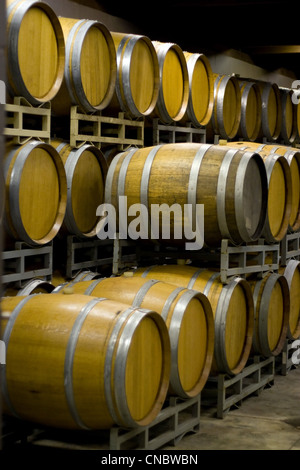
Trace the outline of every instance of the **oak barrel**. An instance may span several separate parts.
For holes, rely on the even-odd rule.
[[[78,148],[73,148],[66,142],[58,140],[52,140],[51,145],[59,152],[65,168],[68,188],[66,211],[63,225],[66,231],[81,238],[88,238],[96,236],[96,229],[99,218],[96,214],[97,207],[104,202],[104,192],[105,180],[107,172],[107,165],[106,160],[100,149],[90,144],[85,144]]]
[[[4,158],[4,171],[6,199],[4,227],[9,238],[25,242],[31,245],[43,245],[49,243],[58,233],[62,225],[66,211],[67,191],[66,176],[63,163],[57,151],[49,144],[40,141],[32,140],[25,144],[20,146],[8,144]]]
[[[248,141],[255,141],[258,137],[261,125],[261,118],[262,108],[261,95],[259,86],[255,82],[239,80],[239,84],[241,92],[241,115],[239,129],[236,135]]]
[[[1,385],[5,412],[20,419],[58,428],[71,429],[108,429],[115,424],[131,428],[147,425],[153,421],[161,409],[168,389],[170,366],[170,341],[165,323],[158,313],[148,310],[130,307],[125,304],[105,299],[82,295],[46,294],[2,298],[3,328],[2,340],[6,343],[6,365]]]
[[[289,231],[297,231],[300,227],[300,154],[299,149],[277,144],[267,144],[243,142],[231,142],[230,145],[249,148],[261,154],[265,160],[270,154],[276,154],[285,157],[290,167],[290,173],[291,181],[284,168],[283,171],[284,178],[281,178],[283,184],[279,185],[277,182],[272,190],[271,199],[273,203],[276,211],[276,199],[279,197],[287,203],[289,202],[289,195],[285,196],[286,190],[282,191],[287,184],[290,184],[291,188],[291,207],[289,221],[288,225]],[[282,214],[277,214],[277,220],[282,220]],[[282,227],[285,231],[285,226]]]
[[[189,143],[177,143],[134,149],[120,153],[113,159],[108,171],[105,190],[105,202],[112,205],[119,213],[120,196],[126,196],[128,207],[134,204],[142,204],[148,211],[149,219],[142,220],[146,233],[148,222],[153,231],[145,236],[153,239],[157,236],[161,243],[183,245],[189,237],[184,233],[181,238],[174,230],[173,221],[170,217],[170,235],[161,230],[165,227],[163,220],[158,231],[151,222],[150,214],[153,205],[165,208],[164,203],[169,208],[175,207],[178,218],[174,217],[176,226],[178,219],[182,226],[189,221],[180,218],[185,209],[184,205],[189,204],[194,222],[197,215],[197,205],[204,204],[204,242],[208,245],[219,245],[222,238],[228,238],[234,242],[253,241],[259,238],[266,218],[267,192],[268,188],[265,166],[261,156],[253,152],[241,151],[217,145]],[[199,229],[203,221],[198,220],[195,232]]]
[[[223,285],[220,280],[220,273],[211,270],[184,265],[164,265],[160,266],[151,266],[147,268],[138,268],[133,272],[133,276],[139,276],[149,279],[158,279],[181,287],[185,287],[191,289],[201,292],[206,295],[211,304],[214,316],[215,330],[215,338],[214,357],[212,365],[211,374],[222,373],[233,375],[240,373],[244,367],[249,357],[251,351],[253,335],[254,315],[254,311],[253,298],[250,286],[247,281],[241,278],[237,277],[233,279],[227,284]]]
[[[180,121],[183,117],[186,111],[188,105],[189,89],[189,82],[187,64],[183,51],[178,44],[170,43],[164,43],[157,41],[152,41],[157,54],[159,67],[159,92],[156,105],[151,116],[159,118],[163,123],[168,124]]]
[[[290,259],[285,267],[281,267],[279,271],[280,274],[284,275],[287,280],[289,286],[290,296],[290,307],[289,320],[287,332],[287,337],[292,340],[298,339],[300,335],[300,275],[300,263],[298,260]]]
[[[64,79],[61,88],[52,103],[53,113],[57,115],[68,115],[71,105],[77,105],[85,112],[91,113],[104,110],[111,101],[115,88],[117,70],[115,46],[110,32],[105,25],[96,20],[75,19],[58,17],[63,31],[66,47],[66,56],[64,72]]]
[[[184,54],[187,64],[189,83],[189,95],[187,109],[185,114],[181,121],[182,123],[191,122],[196,127],[205,126],[210,120],[213,112],[214,96],[214,86],[213,75],[210,63],[208,59],[204,54],[196,53],[184,52]]]
[[[111,32],[116,51],[117,69],[117,77],[114,97],[109,106],[109,109],[113,108],[123,111],[133,118],[136,118],[150,115],[154,109],[158,100],[159,86],[159,68],[157,54],[154,46],[151,40],[146,36],[140,35]]]
[[[265,357],[276,356],[281,352],[286,341],[287,331],[289,321],[290,299],[290,295],[288,283],[286,279],[283,275],[276,273],[269,273],[262,279],[247,279],[253,291],[254,307],[254,320],[253,351],[254,354],[260,354]]]
[[[219,136],[223,139],[232,139],[236,137],[239,128],[241,117],[241,94],[238,79],[234,76],[214,74],[214,106],[211,120],[208,127],[208,132]]]
[[[282,123],[281,126],[280,136],[283,141],[285,145],[292,145],[295,141],[298,136],[297,110],[298,105],[293,102],[293,95],[294,93],[292,89],[279,88],[280,91],[281,101]]]
[[[10,94],[14,96],[23,96],[34,106],[52,100],[58,92],[63,81],[65,57],[65,44],[61,25],[55,13],[47,3],[35,0],[6,0],[7,8],[7,75]]]
[[[264,138],[270,142],[275,142],[278,138],[280,134],[282,122],[282,108],[280,92],[278,85],[275,83],[267,82],[263,82],[257,81],[261,91],[262,101],[262,118],[261,129],[259,135],[260,141]]]
[[[292,206],[295,205],[298,209],[300,201],[298,200],[299,194],[293,199],[293,193],[291,169],[289,163],[285,157],[274,152],[270,152],[265,146],[260,144],[249,142],[237,141],[239,142],[231,142],[227,144],[230,148],[237,148],[247,150],[253,150],[259,153],[263,159],[266,168],[268,180],[268,205],[267,214],[262,234],[268,243],[273,243],[281,241],[287,233],[291,219]],[[297,173],[294,178],[300,175],[296,167]],[[298,191],[296,186],[294,191]]]
[[[193,397],[200,393],[206,382],[210,372],[213,357],[214,343],[214,322],[212,310],[209,301],[202,293],[181,287],[177,288],[171,284],[156,280],[122,276],[98,279],[89,281],[68,282],[56,288],[52,293],[61,293],[66,288],[76,293],[108,298],[114,300],[122,299],[124,303],[137,307],[153,310],[161,314],[168,328],[171,345],[171,369],[169,393],[185,398]]]

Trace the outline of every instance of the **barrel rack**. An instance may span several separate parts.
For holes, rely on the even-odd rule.
[[[61,444],[67,449],[70,442],[73,442],[70,447],[75,446],[81,449],[86,448],[87,439],[89,444],[89,449],[91,443],[95,443],[95,450],[156,450],[167,444],[175,446],[187,433],[194,433],[199,431],[200,425],[201,395],[200,394],[193,398],[185,399],[171,396],[166,400],[162,409],[153,422],[146,426],[130,429],[114,426],[110,430],[89,431],[85,431],[80,442],[80,431],[76,432],[77,436],[72,436],[72,432],[46,428],[42,426],[26,422],[22,422],[13,418],[7,417],[4,422],[3,443],[3,448],[9,450],[10,446],[18,442],[24,446],[37,445],[41,448],[46,441]]]
[[[24,284],[25,281],[38,277],[48,280],[52,280],[53,266],[53,243],[48,244],[40,247],[31,247],[23,242],[15,242],[13,249],[2,252],[2,262],[3,266],[2,283],[4,286],[11,283],[21,288]]]
[[[266,273],[270,271],[278,271],[279,267],[280,253],[280,244],[269,245],[264,243],[264,240],[258,240],[257,244],[245,244],[238,246],[232,246],[228,239],[223,239],[220,248],[212,250],[207,249],[191,251],[186,251],[172,247],[166,247],[160,244],[156,243],[150,246],[139,242],[138,246],[129,240],[120,240],[118,235],[114,241],[114,257],[113,274],[117,274],[127,267],[130,267],[130,260],[126,260],[122,256],[124,246],[136,248],[136,259],[132,253],[131,266],[140,265],[175,263],[173,261],[182,260],[189,262],[195,262],[199,267],[207,265],[220,267],[221,278],[221,282],[225,284],[233,277],[238,276],[244,277],[248,274],[256,274],[261,277]]]
[[[13,103],[7,104],[5,105],[6,117],[6,126],[3,131],[4,136],[12,138],[13,144],[23,144],[33,138],[49,143],[51,139],[51,103],[47,102],[39,106],[33,106],[23,97],[14,97]]]
[[[86,143],[92,144],[99,148],[104,144],[115,145],[120,150],[130,146],[144,147],[144,119],[138,119],[134,120],[126,118],[124,112],[119,112],[117,117],[103,116],[100,111],[90,114],[82,112],[78,106],[72,106],[70,112],[70,145],[73,147],[79,147]]]
[[[179,124],[173,123],[168,125],[160,122],[159,118],[154,118],[152,121],[152,136],[151,145],[156,145],[166,143],[190,142],[199,143],[206,143],[206,129],[203,127],[194,127],[189,121],[185,124]]]
[[[223,419],[226,413],[233,407],[240,407],[242,403],[243,399],[251,395],[258,395],[265,387],[274,385],[275,373],[275,357],[263,358],[259,355],[249,359],[248,364],[237,376],[230,377],[225,374],[219,374],[215,377],[209,377],[207,382],[202,392],[202,406],[216,406],[216,414],[217,418]]]
[[[295,232],[293,233],[287,233],[283,239],[280,244],[281,256],[281,265],[284,266],[286,265],[289,259],[295,259],[299,260],[300,258],[300,232]]]

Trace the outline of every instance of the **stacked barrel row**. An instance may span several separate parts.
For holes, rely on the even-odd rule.
[[[225,287],[220,281],[219,272],[185,266],[137,269],[134,275],[62,285],[50,294],[8,297],[2,298],[3,338],[7,347],[6,368],[1,383],[5,412],[19,418],[57,427],[88,429],[108,428],[116,424],[127,427],[144,426],[153,421],[161,409],[168,393],[187,398],[200,394],[209,375],[221,373],[239,374],[252,354],[279,355],[287,335],[291,338],[299,336],[299,267],[296,261],[280,274],[269,274],[262,280],[236,278]],[[249,142],[224,145],[202,144],[172,144],[121,152],[113,159],[108,169],[102,151],[89,145],[73,150],[65,140],[54,139],[51,145],[36,140],[19,147],[8,146],[5,162],[6,199],[5,228],[8,240],[22,240],[31,245],[48,244],[61,230],[84,237],[95,237],[97,207],[104,200],[118,210],[119,196],[127,196],[129,204],[142,203],[150,210],[153,204],[191,206],[195,220],[197,204],[204,204],[204,244],[215,249],[225,237],[235,244],[256,242],[262,235],[269,243],[278,243],[287,231],[299,229],[299,184],[297,151],[290,155],[251,147]],[[19,2],[8,1],[8,76],[11,96],[25,96],[34,106],[50,100],[54,116],[69,115],[70,106],[78,105],[86,112],[102,111],[112,114],[122,110],[132,117],[158,118],[163,122],[191,122],[196,126],[220,126],[212,131],[224,138],[234,136],[224,122],[225,134],[221,132],[224,115],[234,127],[243,128],[242,120],[238,125],[231,99],[235,88],[235,77],[229,77],[228,93],[223,98],[223,104],[229,102],[230,112],[220,113],[218,106],[220,101],[213,89],[220,91],[226,79],[213,78],[208,60],[203,54],[185,54],[177,44],[150,41],[147,37],[112,33],[98,21],[57,18],[52,10],[42,2],[24,0]],[[157,239],[161,243],[179,245],[191,240]],[[31,37],[32,50],[29,57],[27,37]]]
[[[238,137],[253,141],[265,139],[271,142],[281,139],[287,144],[292,144],[299,135],[298,100],[291,89],[279,88],[277,84],[232,76],[213,74],[208,58],[202,53],[185,52],[178,44],[155,41],[145,36],[108,31],[105,25],[99,21],[58,17],[50,7],[42,2],[27,0],[7,0],[8,25],[7,58],[9,91],[11,96],[24,96],[33,106],[51,100],[53,114],[70,116],[71,105],[77,105],[87,113],[102,111],[111,115],[123,110],[131,118],[144,117],[150,126],[153,118],[158,117],[164,124],[190,122],[196,127],[207,126],[208,136],[215,134],[227,139]]]
[[[7,297],[1,301],[7,323],[4,333],[7,350],[6,378],[3,392],[7,413],[44,424],[70,428],[107,428],[115,423],[128,427],[144,425],[152,421],[159,411],[168,392],[186,398],[200,393],[210,374],[224,373],[234,375],[241,373],[251,355],[276,356],[281,352],[286,339],[299,336],[299,262],[293,262],[281,273],[270,273],[262,279],[236,277],[226,285],[221,284],[219,271],[188,266],[169,266],[138,268],[130,279],[126,276],[104,279],[69,283],[58,287],[49,295]],[[105,199],[118,209],[119,196],[127,196],[132,204],[142,201],[149,209],[157,202],[171,206],[175,197],[178,205],[190,204],[195,211],[198,203],[204,204],[204,242],[211,247],[218,247],[222,238],[228,236],[233,243],[256,242],[266,224],[269,186],[266,164],[260,154],[248,149],[206,144],[169,144],[150,148],[136,149],[120,153],[110,166],[106,180]],[[184,243],[188,240],[159,240],[162,244]],[[39,404],[31,392],[33,385],[40,397]],[[20,374],[26,363],[29,374]],[[47,361],[55,364],[55,374],[51,368]],[[52,384],[45,391],[45,381]],[[46,377],[41,370],[47,370]]]

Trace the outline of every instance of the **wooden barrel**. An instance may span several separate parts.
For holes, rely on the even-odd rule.
[[[56,14],[48,4],[38,0],[7,0],[7,75],[10,94],[14,96],[23,96],[34,106],[52,100],[59,90],[63,80],[65,57],[65,46],[62,29]]]
[[[40,293],[51,293],[56,287],[49,281],[44,280],[40,278],[33,278],[28,281],[24,284],[22,288],[17,288],[13,286],[9,285],[4,291],[3,296],[6,297],[18,295],[16,296],[22,296]]]
[[[258,137],[261,126],[261,115],[262,109],[260,87],[254,82],[244,81],[240,80],[239,84],[241,92],[241,115],[239,129],[236,135],[248,141],[255,141]]]
[[[78,236],[80,238],[89,238],[95,236],[98,222],[100,218],[96,214],[97,207],[104,202],[104,192],[105,180],[107,172],[107,164],[105,158],[100,149],[90,144],[86,144],[78,148],[71,147],[68,143],[57,140],[52,140],[51,144],[59,153],[63,161],[66,173],[68,191],[67,192],[67,204],[63,227],[68,233]]]
[[[184,52],[184,54],[187,64],[189,83],[189,95],[187,109],[182,121],[183,122],[191,122],[196,127],[206,126],[210,120],[212,115],[214,102],[213,79],[213,75],[210,63],[208,59],[204,54]]]
[[[180,121],[183,117],[187,109],[189,93],[189,82],[187,64],[183,51],[178,44],[153,41],[154,46],[157,54],[159,66],[159,92],[157,102],[151,117],[158,117],[163,123],[168,124]]]
[[[33,140],[21,146],[7,145],[4,161],[4,172],[6,192],[5,223],[5,229],[10,238],[28,243],[30,245],[41,245],[49,243],[59,231],[63,222],[66,208],[67,192],[66,176],[63,163],[57,151],[51,145]]]
[[[237,148],[245,150],[254,150],[260,154],[264,161],[267,173],[268,181],[268,205],[267,214],[264,227],[261,235],[270,243],[278,242],[282,240],[286,234],[291,220],[292,205],[294,204],[298,208],[300,203],[299,199],[299,185],[295,187],[296,196],[293,202],[293,194],[291,168],[285,157],[269,150],[263,145],[256,143],[239,141],[237,142],[231,142],[226,145],[231,148]],[[296,182],[299,175],[298,166],[297,173],[294,178]]]
[[[275,142],[278,138],[280,134],[282,122],[282,111],[281,98],[279,88],[276,83],[264,82],[257,82],[260,87],[262,99],[262,121],[261,130],[259,136],[260,139],[265,138],[270,142]]]
[[[247,147],[259,153],[266,159],[269,154],[277,154],[285,157],[290,167],[291,184],[291,207],[289,221],[289,231],[297,231],[300,227],[300,153],[298,149],[276,144],[272,144],[270,145],[266,144],[243,142],[231,142],[230,146]],[[271,197],[274,202],[279,194],[277,190],[281,187],[276,188],[276,183],[275,185],[274,191]],[[286,184],[290,181],[288,175],[285,175]],[[277,219],[279,220],[283,217],[278,213]],[[289,197],[286,197],[286,204],[289,200]],[[276,208],[276,204],[274,204],[275,210]]]
[[[143,204],[149,214],[149,226],[153,229],[148,238],[158,238],[161,243],[182,245],[187,241],[186,230],[175,238],[173,222],[170,217],[170,234],[165,234],[163,229],[166,225],[163,220],[158,230],[154,223],[151,224],[152,204],[154,209],[167,207],[176,210],[175,224],[186,224],[186,228],[191,230],[191,224],[187,227],[187,217],[180,218],[185,209],[184,205],[189,204],[195,222],[197,214],[197,205],[204,204],[204,240],[207,245],[220,245],[221,239],[228,238],[235,243],[255,240],[260,237],[266,216],[267,194],[267,181],[264,163],[259,154],[208,144],[178,143],[149,147],[122,152],[113,159],[107,174],[105,193],[105,201],[110,204],[119,212],[119,196],[126,196],[128,207],[134,204]],[[200,233],[203,220],[198,220],[195,233]],[[140,221],[146,228],[148,219]]]
[[[121,298],[127,304],[137,307],[153,310],[161,314],[168,328],[171,346],[171,369],[169,393],[185,398],[193,397],[199,394],[203,388],[209,375],[213,358],[214,342],[214,323],[212,310],[209,302],[204,294],[188,289],[175,286],[164,282],[134,277],[112,277],[95,280],[65,283],[54,290],[53,293],[62,292],[65,288],[72,289],[74,293],[89,295],[117,300]]]
[[[105,299],[81,295],[47,294],[38,294],[21,297],[8,297],[2,299],[3,340],[6,345],[6,364],[4,378],[1,384],[5,412],[20,419],[58,428],[73,429],[107,429],[115,424],[131,428],[147,425],[153,421],[161,409],[168,389],[170,368],[170,341],[165,323],[159,313],[131,307],[125,304]]]
[[[159,86],[159,70],[157,54],[152,41],[147,37],[143,35],[139,35],[111,32],[116,51],[117,69],[117,77],[114,97],[109,106],[109,109],[115,108],[119,111],[123,111],[133,118],[150,115],[154,109],[158,100]]]
[[[293,103],[293,90],[291,89],[280,88],[281,103],[282,121],[280,136],[284,143],[284,144],[289,145],[293,144],[298,136],[297,119],[297,107],[299,106]]]
[[[254,354],[260,354],[265,357],[277,356],[282,350],[286,340],[289,319],[290,301],[290,294],[287,280],[284,276],[276,273],[268,273],[262,280],[248,280],[251,286],[253,292],[254,306],[254,320],[253,351]]]
[[[115,89],[117,71],[115,47],[111,34],[104,24],[95,20],[82,20],[60,17],[59,20],[62,27],[66,46],[66,56],[63,82],[59,92],[52,102],[52,109],[54,114],[59,115],[64,115],[69,114],[70,107],[77,104],[84,112],[92,112],[104,110],[110,102],[113,96]]]
[[[290,296],[290,306],[289,321],[288,325],[287,334],[288,339],[295,340],[299,338],[300,334],[300,291],[299,287],[300,283],[300,263],[298,260],[290,259],[285,267],[280,267],[279,273],[283,275],[287,280],[289,286]]]
[[[232,139],[236,137],[239,128],[241,117],[241,93],[238,80],[235,76],[233,76],[214,74],[214,105],[212,117],[210,122],[210,126],[214,134],[219,136],[223,139]]]
[[[212,375],[219,373],[226,373],[231,375],[235,375],[241,372],[245,365],[249,357],[251,351],[253,335],[254,313],[253,299],[251,289],[247,281],[241,278],[237,277],[224,286],[220,281],[220,274],[211,270],[184,265],[165,265],[161,266],[151,266],[147,268],[138,268],[134,271],[133,276],[139,276],[149,279],[157,279],[201,292],[206,295],[211,304],[214,316],[215,330],[215,340],[214,357],[211,371]]]

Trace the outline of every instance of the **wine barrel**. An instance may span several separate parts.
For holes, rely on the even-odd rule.
[[[241,115],[239,129],[236,135],[248,141],[255,141],[258,137],[261,126],[261,111],[262,113],[261,95],[259,86],[254,82],[245,81],[241,80],[239,84],[241,92]]]
[[[261,130],[259,134],[260,141],[265,138],[270,142],[275,142],[278,138],[280,134],[282,122],[282,111],[281,98],[279,88],[276,83],[265,82],[261,82],[257,81],[261,91],[262,101],[262,119]]]
[[[181,227],[189,221],[180,218],[185,209],[184,205],[189,204],[195,222],[197,214],[197,204],[204,204],[204,240],[207,245],[219,245],[222,239],[227,238],[235,243],[258,240],[265,222],[267,201],[267,182],[265,166],[259,154],[231,149],[224,146],[190,143],[177,143],[134,149],[118,154],[113,160],[108,171],[105,190],[105,202],[112,205],[119,212],[119,196],[126,196],[128,205],[139,203],[152,212],[152,204],[164,208],[163,203],[170,209],[175,203],[177,217],[174,223],[182,222]],[[158,238],[161,243],[183,245],[189,237],[184,234],[173,236],[176,227],[170,217],[170,234],[164,232],[165,220],[161,221],[160,229],[150,235],[152,239]],[[197,223],[196,232],[200,233],[202,220]],[[155,225],[149,215],[149,224],[154,231]],[[147,220],[141,221],[147,226]]]
[[[289,183],[289,178],[284,170],[285,178],[284,176],[285,182],[284,184],[291,184],[291,207],[288,228],[291,232],[297,231],[300,227],[300,153],[298,149],[276,144],[272,144],[270,145],[266,144],[243,142],[231,142],[230,145],[244,148],[245,147],[249,148],[259,153],[266,159],[268,155],[273,154],[281,155],[285,157],[290,167],[291,182]],[[270,196],[275,202],[278,195],[278,190],[275,184],[274,193]],[[278,220],[282,219],[282,214],[277,216]],[[286,204],[289,200],[289,197],[286,197]],[[275,209],[276,211],[276,204],[274,204]]]
[[[293,90],[291,89],[280,88],[281,103],[282,121],[280,136],[283,141],[285,145],[292,145],[295,141],[298,136],[297,121],[297,105],[293,103]]]
[[[68,282],[55,289],[53,293],[63,292],[66,288],[71,290],[75,293],[100,297],[104,296],[112,300],[120,299],[127,304],[137,307],[153,310],[161,314],[168,328],[171,345],[171,369],[169,393],[184,398],[194,397],[200,393],[206,382],[210,372],[213,357],[214,343],[214,323],[212,310],[209,302],[205,295],[189,289],[174,286],[164,282],[134,277],[112,277],[88,281]]]
[[[226,140],[236,138],[239,127],[241,118],[241,93],[238,80],[235,76],[233,76],[214,74],[214,106],[211,120],[208,127],[208,132],[217,135]]]
[[[288,230],[292,206],[292,184],[290,167],[286,159],[282,156],[275,154],[266,155],[262,152],[261,154],[264,160],[267,172],[268,182],[268,204],[267,215],[264,228],[263,227],[262,236],[270,243],[275,243],[281,241],[284,237]]]
[[[133,118],[136,118],[150,115],[154,109],[158,100],[159,86],[159,70],[157,54],[152,42],[147,36],[121,33],[111,32],[116,51],[117,69],[117,77],[114,97],[109,105],[109,109],[115,109],[123,111]]]
[[[65,167],[68,189],[66,211],[63,226],[66,232],[75,235],[80,238],[90,238],[95,236],[98,222],[100,217],[96,216],[97,207],[104,202],[104,192],[105,180],[107,172],[107,164],[105,158],[100,149],[90,144],[86,144],[78,148],[71,147],[67,142],[63,142],[59,140],[52,140],[51,145],[59,152]]]
[[[262,279],[248,280],[253,292],[254,306],[254,323],[253,346],[253,353],[261,355],[265,357],[277,356],[282,350],[286,340],[289,319],[290,301],[290,296],[288,282],[284,276],[276,273],[269,273]]]
[[[85,112],[92,112],[104,110],[110,102],[114,93],[117,73],[116,54],[114,43],[111,34],[104,24],[96,20],[79,20],[77,19],[58,17],[62,28],[66,46],[66,56],[64,72],[64,79],[58,94],[52,101],[52,106],[53,114],[58,115],[69,115],[71,105],[77,105]]]
[[[183,117],[186,111],[188,105],[189,89],[189,82],[187,64],[183,51],[178,44],[170,43],[164,43],[157,41],[152,41],[157,54],[159,66],[159,92],[157,102],[151,117],[159,118],[164,124],[169,124],[180,121]]]
[[[66,176],[63,163],[57,151],[49,144],[33,140],[21,146],[16,146],[12,144],[7,145],[4,161],[4,174],[6,190],[6,203],[4,223],[5,230],[10,239],[23,241],[30,245],[43,245],[51,242],[61,228],[65,216],[67,196]]]
[[[210,63],[208,59],[204,54],[184,52],[184,54],[187,64],[189,83],[189,95],[187,109],[185,114],[181,121],[182,123],[191,122],[196,127],[206,126],[210,120],[212,115],[214,102],[213,79],[213,75]]]
[[[6,43],[7,57],[7,75],[10,95],[15,96],[23,96],[34,106],[52,100],[58,92],[63,81],[65,57],[65,44],[61,25],[55,13],[47,3],[35,0],[7,0],[7,39]]]
[[[264,227],[262,231],[262,235],[268,243],[273,243],[281,241],[286,234],[289,227],[293,202],[292,197],[293,195],[291,169],[289,163],[285,157],[276,153],[272,153],[265,149],[264,145],[239,141],[240,142],[232,142],[228,143],[228,147],[233,148],[237,148],[245,150],[255,150],[261,155],[264,161],[267,173],[268,181],[268,205],[267,214]],[[300,201],[296,199],[294,202],[298,207]]]
[[[4,291],[3,296],[8,297],[17,295],[18,296],[23,296],[32,294],[43,293],[51,293],[56,287],[49,281],[44,280],[40,278],[32,278],[24,284],[22,288],[17,288],[13,286],[9,285]]]
[[[287,337],[291,340],[295,340],[299,338],[300,334],[300,291],[299,287],[300,283],[300,263],[298,260],[290,259],[285,267],[281,267],[278,272],[283,275],[287,280],[289,286],[290,296],[290,307],[289,320],[287,332]]]
[[[83,295],[37,294],[23,297],[8,297],[2,299],[3,340],[6,345],[6,364],[4,378],[1,384],[5,412],[20,419],[47,426],[66,429],[109,429],[115,424],[131,428],[147,425],[153,421],[161,409],[168,389],[170,366],[170,343],[166,326],[162,318],[158,313],[148,310],[130,307],[123,303]]]
[[[211,370],[211,374],[222,373],[233,375],[240,373],[243,369],[249,357],[252,346],[254,318],[254,311],[253,298],[250,286],[247,281],[241,278],[237,277],[231,280],[228,284],[224,285],[220,282],[220,274],[211,270],[184,265],[164,265],[162,266],[151,266],[147,268],[138,268],[133,272],[133,276],[139,276],[149,279],[156,279],[171,283],[177,286],[181,286],[201,292],[206,295],[211,304],[214,316],[215,330],[215,340],[214,357]]]

